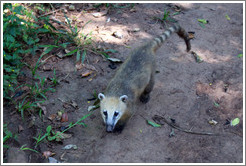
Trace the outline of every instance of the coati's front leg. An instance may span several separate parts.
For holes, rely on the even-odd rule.
[[[152,72],[150,80],[144,91],[141,95],[140,98],[139,98],[142,103],[147,103],[150,99],[150,93],[153,89],[155,80],[154,78],[154,74]]]

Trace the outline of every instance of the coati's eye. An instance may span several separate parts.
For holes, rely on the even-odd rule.
[[[114,116],[117,117],[119,113],[118,111],[115,111]]]
[[[107,115],[107,111],[105,110],[104,109],[103,113],[106,117]]]

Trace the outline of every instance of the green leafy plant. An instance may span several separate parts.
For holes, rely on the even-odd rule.
[[[47,133],[46,133],[42,136],[41,137],[41,133],[42,135],[41,130],[38,135],[38,137],[34,137],[32,138],[36,140],[35,149],[44,139],[45,141],[46,136],[47,138]]]
[[[52,126],[51,125],[47,126],[46,131],[46,133],[42,136],[41,137],[41,133],[40,131],[38,137],[33,137],[36,141],[35,149],[42,141],[46,140],[51,141],[55,140],[57,141],[61,140],[62,134],[73,127],[78,126],[76,125],[80,125],[87,126],[82,121],[91,115],[93,113],[90,113],[86,115],[79,119],[77,122],[73,123],[71,122],[68,127],[64,130],[60,132],[56,132],[52,130]]]
[[[33,14],[33,10],[28,10],[19,4],[17,3],[12,5],[11,3],[4,3],[3,6],[3,65],[3,98],[11,100],[11,98],[9,95],[10,91],[15,92],[15,87],[17,84],[17,77],[20,73],[20,69],[23,67],[23,63],[21,61],[23,55],[30,54],[35,55],[35,53],[38,48],[38,42],[40,41],[39,34],[48,33],[51,31],[35,23],[40,21]]]

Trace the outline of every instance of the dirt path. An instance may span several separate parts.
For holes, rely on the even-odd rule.
[[[52,143],[40,145],[40,151],[50,150],[56,153],[55,158],[61,161],[60,157],[63,153],[63,162],[74,163],[95,162],[110,163],[115,162],[162,163],[203,162],[222,163],[226,162],[233,163],[243,162],[243,59],[236,56],[243,52],[243,4],[180,4],[183,13],[174,16],[186,30],[195,32],[195,39],[191,40],[192,50],[198,54],[204,61],[198,64],[190,53],[185,52],[185,43],[175,34],[158,50],[156,55],[157,65],[156,83],[151,95],[151,99],[147,104],[137,103],[136,112],[121,134],[105,134],[105,130],[98,110],[91,116],[85,120],[87,127],[76,127],[70,130],[74,137],[64,140],[62,145]],[[154,21],[152,17],[162,17],[165,8],[175,13],[167,4],[136,4],[134,8],[119,9],[100,18],[94,18],[91,13],[87,13],[78,18],[85,22],[93,18],[93,22],[87,25],[85,31],[93,31],[97,37],[103,37],[102,45],[119,51],[117,58],[125,60],[132,50],[156,35],[161,34],[164,30],[163,25]],[[92,55],[89,59],[90,63],[98,70],[98,75],[89,82],[87,77],[83,79],[79,76],[80,72],[74,72],[75,57],[67,58],[57,62],[54,66],[59,76],[68,76],[69,83],[63,82],[57,87],[57,91],[49,96],[45,104],[47,108],[47,116],[54,113],[63,108],[63,103],[58,98],[65,100],[71,99],[78,103],[78,111],[71,108],[65,109],[69,114],[69,122],[75,122],[80,118],[88,113],[86,108],[93,103],[88,103],[87,99],[92,97],[93,91],[102,92],[106,87],[116,70],[108,68],[109,61],[104,61],[101,57]],[[159,128],[155,128],[147,124],[145,118],[151,120],[154,115],[159,115],[175,119],[175,123],[181,127],[193,131],[221,133],[221,136],[193,135],[174,129],[175,136],[170,137],[171,127],[166,124]],[[232,119],[240,117],[240,124],[234,127],[225,124],[227,119]],[[61,150],[66,144],[74,144],[78,146],[78,150]],[[123,34],[123,39],[117,39],[111,35],[116,30]],[[201,27],[196,19],[207,19],[210,23]],[[37,126],[45,130],[48,124],[40,122]],[[207,122],[213,119],[219,123],[216,125],[211,125]],[[128,32],[135,28],[139,28],[140,32]],[[40,161],[33,158],[32,162],[46,162],[46,160]],[[51,71],[39,74],[52,75]],[[226,19],[225,14],[230,16],[230,20]],[[111,21],[106,23],[109,16]],[[215,101],[219,106],[215,106]]]

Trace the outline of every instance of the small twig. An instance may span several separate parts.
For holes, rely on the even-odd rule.
[[[164,124],[163,122],[167,123],[167,124],[173,128],[174,128],[181,131],[192,134],[201,135],[212,135],[216,136],[214,135],[220,135],[218,134],[207,132],[196,132],[184,129],[179,127],[174,124],[167,121],[164,117],[157,115],[156,114],[153,118],[154,121],[159,124]]]
[[[63,100],[59,98],[57,99],[64,103],[68,103]]]
[[[64,80],[67,80],[65,79],[69,76],[69,72],[66,76],[58,80],[59,83]]]
[[[41,60],[41,63],[45,63],[46,61],[47,60],[55,55],[50,55],[50,56],[43,60]]]
[[[193,127],[194,126],[192,126],[189,131],[192,131]]]
[[[60,8],[60,9],[55,10],[47,13],[40,16],[38,16],[38,18],[41,17],[51,14],[52,14],[60,10],[64,10],[64,8]]]

